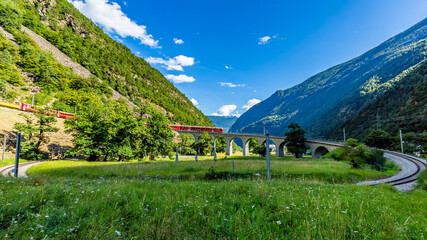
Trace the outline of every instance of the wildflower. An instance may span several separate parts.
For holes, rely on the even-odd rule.
[[[280,220],[275,222],[278,223],[276,224],[281,225],[282,224]]]
[[[7,203],[7,206],[10,206],[11,204],[12,203]]]
[[[121,236],[121,232],[116,230],[115,233],[120,236]]]

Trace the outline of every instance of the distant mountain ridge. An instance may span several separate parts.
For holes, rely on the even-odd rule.
[[[235,116],[208,116],[209,119],[214,123],[216,127],[219,127],[224,129],[224,132],[229,132],[230,128],[234,123],[237,119],[237,117]]]
[[[400,80],[420,66],[427,56],[427,20],[426,18],[409,29],[391,38],[378,46],[356,58],[328,69],[287,90],[279,90],[265,100],[254,106],[242,115],[231,128],[246,133],[262,133],[264,125],[273,135],[283,135],[287,130],[287,126],[292,122],[298,122],[307,132],[307,136],[317,138],[326,137],[338,127],[356,115],[359,111],[373,102],[385,92],[398,84]]]

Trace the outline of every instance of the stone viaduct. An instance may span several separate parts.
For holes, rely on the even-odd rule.
[[[261,146],[266,144],[266,136],[262,135],[251,134],[235,133],[222,133],[208,132],[208,134],[214,137],[214,147],[216,143],[216,138],[221,136],[225,138],[226,142],[226,155],[231,156],[233,155],[233,150],[232,146],[234,138],[240,138],[243,143],[243,156],[249,156],[249,143],[250,139],[255,139],[258,143]],[[307,140],[306,145],[310,148],[313,158],[319,158],[323,155],[339,147],[343,146],[343,144],[323,141],[311,140]],[[270,143],[275,145],[276,156],[281,157],[285,157],[285,144],[284,137],[270,136],[269,135]],[[196,131],[190,131],[186,130],[178,131],[174,130],[180,134],[190,134],[194,136],[196,144],[199,140],[199,136],[204,132]]]

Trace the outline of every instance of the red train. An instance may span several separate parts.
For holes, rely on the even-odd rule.
[[[69,118],[75,119],[74,115],[71,113],[64,112],[55,110],[48,110],[46,113],[47,115],[51,115],[66,119]],[[38,110],[37,111],[36,107],[29,104],[21,103],[20,110],[24,111],[40,113],[42,112]]]
[[[208,132],[218,133],[222,133],[224,132],[223,128],[209,127],[194,126],[176,125],[168,125],[171,129],[175,130],[186,131]],[[36,106],[24,103],[12,104],[0,101],[0,106],[5,107],[16,109],[24,111],[30,112],[43,113],[39,110],[37,110]],[[49,109],[45,114],[48,115],[57,116],[57,117],[66,119],[69,118],[75,119],[74,114],[60,111],[56,110]]]
[[[224,132],[223,128],[209,127],[192,126],[174,125],[169,125],[173,130],[188,131],[195,131],[206,132],[210,132],[223,133]]]

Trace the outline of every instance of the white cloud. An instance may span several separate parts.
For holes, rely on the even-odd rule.
[[[119,4],[115,2],[109,2],[109,0],[67,0],[71,3],[84,15],[103,27],[105,31],[110,33],[119,35],[123,38],[127,37],[131,37],[140,40],[141,44],[149,46],[153,48],[160,48],[158,45],[158,40],[154,40],[153,36],[146,31],[146,26],[142,25],[138,25],[135,21],[132,20],[123,13]]]
[[[225,87],[232,87],[230,88],[239,87],[243,87],[246,85],[244,84],[235,84],[228,82],[219,82],[220,86]]]
[[[182,44],[185,42],[181,39],[175,38],[173,38],[174,43],[177,44]]]
[[[232,69],[232,67],[231,66],[227,66],[226,64],[225,68],[228,69]]]
[[[261,45],[266,44],[270,41],[271,37],[269,36],[266,36],[258,38],[259,42],[257,43]]]
[[[250,99],[242,108],[246,109],[247,110],[249,109],[260,102],[262,102],[258,99],[257,99],[253,98],[255,99]]]
[[[175,75],[169,74],[164,76],[169,80],[174,82],[175,83],[190,83],[195,81],[195,78],[181,74],[182,75]]]
[[[235,105],[225,105],[221,107],[220,107],[217,112],[212,114],[214,116],[231,116],[231,114],[235,109],[236,111],[237,106]]]
[[[199,104],[197,100],[193,98],[190,99],[190,100],[193,104],[194,106],[198,106],[198,104]]]
[[[162,58],[157,58],[149,57],[145,60],[151,64],[160,64],[168,70],[170,70],[183,71],[183,67],[195,65],[194,58],[181,55],[180,55],[173,58],[168,58],[170,59],[166,60]]]

